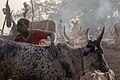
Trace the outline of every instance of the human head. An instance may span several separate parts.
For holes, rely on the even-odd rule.
[[[24,18],[22,18],[18,20],[17,25],[17,29],[19,33],[22,33],[27,31],[27,30],[30,26],[30,21]]]

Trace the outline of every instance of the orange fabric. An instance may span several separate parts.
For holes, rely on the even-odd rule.
[[[16,38],[15,36],[14,41],[21,42],[31,43],[32,44],[39,45],[39,41],[42,39],[47,39],[47,33],[45,31],[39,30],[30,30],[29,29],[30,33],[27,39],[26,39],[20,34],[16,35]]]

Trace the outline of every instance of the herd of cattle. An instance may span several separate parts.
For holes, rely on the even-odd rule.
[[[104,33],[104,29],[105,29],[104,27],[101,33],[97,39],[93,41],[88,38],[87,39],[87,43],[84,47],[80,47],[74,48],[69,45],[66,43],[57,43],[56,45],[52,46],[35,46],[31,44],[19,42],[15,42],[11,40],[4,39],[0,39],[0,80],[9,80],[7,79],[16,80],[114,80],[114,76],[115,76],[114,72],[110,69],[104,57],[104,51],[102,47],[101,46],[101,41]]]

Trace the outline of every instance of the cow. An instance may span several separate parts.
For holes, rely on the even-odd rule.
[[[79,48],[74,48],[65,43],[60,43],[50,46],[36,46],[28,43],[16,42],[9,40],[4,39],[0,39],[0,80],[5,80],[9,79],[16,80],[80,80],[82,73],[80,72],[83,72],[89,68],[89,66],[93,66],[96,70],[101,70],[99,71],[105,72],[109,71],[109,68],[104,58],[103,51],[103,50],[100,45],[100,42],[103,36],[104,28],[97,40],[93,41],[88,41],[88,44],[87,42],[86,46]],[[87,59],[82,59],[85,57]],[[85,64],[88,63],[87,65]]]
[[[110,68],[109,71],[105,73],[100,72],[95,70],[96,71],[92,72],[91,71],[86,73],[87,74],[80,79],[83,80],[114,80],[115,74]]]

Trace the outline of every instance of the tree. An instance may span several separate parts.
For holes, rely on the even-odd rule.
[[[33,0],[34,13],[35,17],[34,15],[34,21],[39,21],[44,19],[48,19],[51,14],[56,13],[58,6],[60,2],[60,0],[58,4],[57,0],[46,0],[43,2],[39,0]],[[32,13],[32,7],[30,3],[28,3],[29,7],[29,10],[27,14],[26,13],[26,18],[29,19],[31,19]],[[14,16],[18,18],[24,16],[22,14],[24,10],[24,7],[22,10],[15,13]]]

